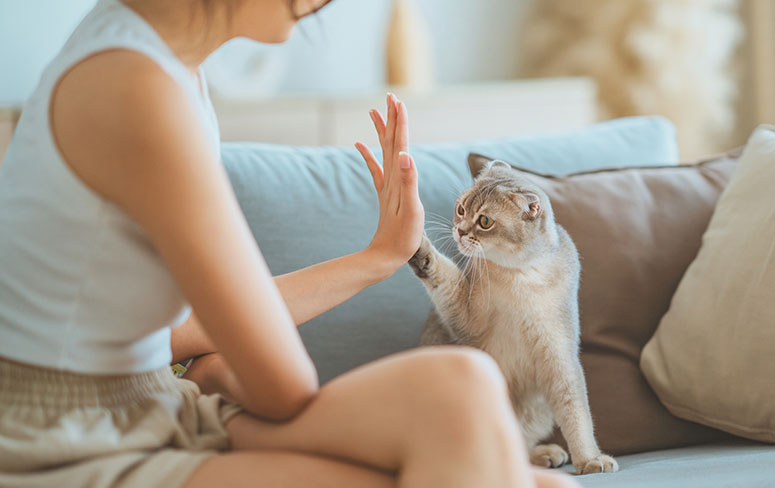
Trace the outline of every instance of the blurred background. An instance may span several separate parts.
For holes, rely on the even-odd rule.
[[[224,140],[253,140],[303,145],[349,144],[357,140],[375,143],[366,110],[382,106],[386,90],[394,91],[407,102],[411,114],[413,142],[422,143],[573,129],[601,120],[637,114],[662,114],[676,123],[682,159],[689,160],[740,145],[758,123],[775,122],[775,0],[427,0],[335,0],[317,15],[303,20],[291,41],[274,47],[236,39],[214,53],[205,65]],[[4,150],[24,103],[33,90],[42,70],[96,0],[0,0],[0,155]]]

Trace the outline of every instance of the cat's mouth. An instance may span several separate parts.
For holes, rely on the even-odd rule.
[[[461,253],[467,256],[473,255],[477,249],[477,244],[468,239],[462,238],[456,235],[455,236],[456,232],[453,237],[456,242]]]
[[[466,245],[462,243],[458,243],[458,247],[462,254],[466,256],[472,256],[474,253],[475,246],[471,245]]]

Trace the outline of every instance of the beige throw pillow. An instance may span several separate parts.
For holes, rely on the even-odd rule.
[[[751,137],[740,159],[738,169],[721,196],[704,236],[700,251],[684,275],[667,311],[653,336],[643,350],[640,363],[643,373],[663,404],[676,416],[756,440],[775,443],[775,126],[760,126]]]

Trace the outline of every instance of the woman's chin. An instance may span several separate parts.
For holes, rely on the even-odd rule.
[[[255,41],[267,44],[281,44],[287,42],[291,38],[293,33],[295,29],[295,23],[284,30],[279,30],[270,34],[265,33],[260,36],[249,36],[249,38]]]

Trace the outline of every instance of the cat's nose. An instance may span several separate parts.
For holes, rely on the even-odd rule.
[[[458,233],[461,238],[465,236],[468,233],[461,228],[458,228]]]

